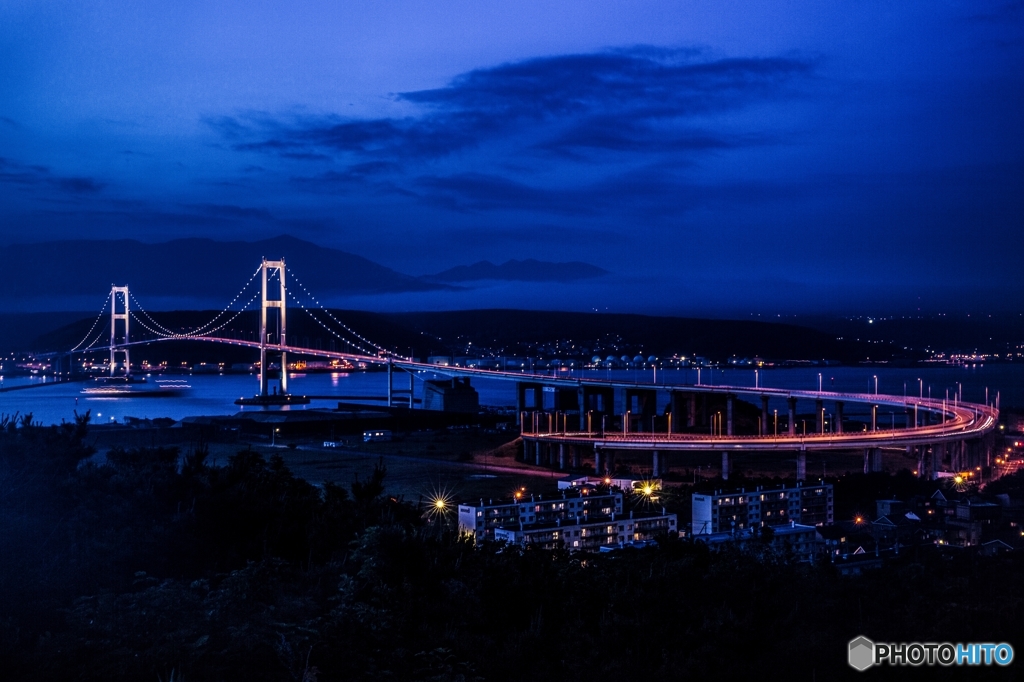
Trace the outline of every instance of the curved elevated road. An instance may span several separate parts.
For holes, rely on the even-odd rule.
[[[607,433],[576,431],[546,432],[524,432],[523,436],[532,440],[618,449],[655,450],[718,450],[722,451],[825,450],[914,446],[963,441],[982,437],[996,429],[999,410],[986,405],[970,403],[950,404],[942,400],[914,399],[893,395],[805,391],[784,389],[682,384],[656,384],[592,378],[577,378],[482,369],[439,366],[405,359],[363,355],[291,346],[266,345],[267,350],[367,364],[388,365],[411,372],[425,371],[448,376],[473,377],[534,383],[567,388],[593,387],[642,389],[693,393],[804,399],[912,408],[942,416],[939,423],[907,428],[857,432],[798,435],[783,434],[767,436],[649,433]],[[181,337],[118,344],[118,348],[175,340],[195,340],[260,349],[260,342],[217,337]],[[90,349],[94,351],[108,350],[110,346]]]

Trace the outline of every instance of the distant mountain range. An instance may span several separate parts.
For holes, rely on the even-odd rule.
[[[606,270],[590,264],[577,261],[561,263],[544,262],[533,259],[525,260],[510,260],[498,266],[488,261],[482,261],[466,266],[459,266],[422,278],[430,281],[445,282],[449,283],[491,280],[541,282],[567,282],[598,277],[608,274]]]
[[[287,260],[289,289],[298,295],[299,283],[318,296],[381,294],[460,290],[456,283],[487,279],[562,282],[606,274],[602,269],[583,263],[547,263],[534,260],[509,261],[499,267],[488,262],[454,268],[430,277],[416,277],[393,270],[361,256],[287,236],[257,241],[219,241],[201,238],[179,239],[161,243],[145,243],[134,240],[67,240],[4,246],[4,277],[0,278],[0,295],[16,300],[21,311],[63,310],[78,307],[72,297],[100,300],[112,284],[128,284],[136,295],[151,303],[163,299],[162,307],[201,307],[234,295],[257,268],[262,258]]]
[[[216,299],[238,290],[257,268],[263,257],[276,260],[283,257],[302,283],[316,292],[381,293],[430,290],[444,287],[393,270],[356,255],[286,236],[252,242],[224,242],[201,238],[181,239],[152,244],[131,240],[69,240],[29,244],[17,244],[5,247],[5,275],[0,284],[0,293],[16,297],[55,296],[93,291],[101,295],[113,283],[126,284],[149,296],[210,297],[214,291]]]

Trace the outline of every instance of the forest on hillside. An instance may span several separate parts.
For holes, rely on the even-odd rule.
[[[1014,554],[991,558],[909,551],[884,569],[857,577],[838,577],[829,565],[793,565],[783,551],[766,546],[711,554],[703,546],[667,537],[651,548],[592,555],[473,543],[458,535],[450,519],[425,517],[415,506],[389,495],[385,467],[351,486],[317,485],[295,477],[279,459],[242,449],[223,466],[211,466],[201,445],[183,453],[169,448],[116,449],[98,464],[88,443],[89,415],[52,427],[38,426],[28,416],[0,418],[0,656],[7,680],[358,680],[467,681],[530,680],[737,679],[763,675],[794,680],[829,680],[857,674],[846,665],[846,642],[862,633],[875,641],[1020,641],[1024,560]],[[952,679],[962,670],[926,668],[905,671],[911,678]],[[1001,679],[1014,670],[971,669],[972,678]]]

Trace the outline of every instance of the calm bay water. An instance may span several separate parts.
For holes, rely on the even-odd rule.
[[[45,425],[72,419],[75,411],[91,410],[94,422],[122,421],[124,417],[181,419],[188,416],[229,415],[249,410],[333,408],[339,398],[386,396],[387,375],[382,372],[360,373],[290,374],[291,391],[312,396],[332,396],[325,400],[314,400],[310,405],[279,408],[242,408],[233,404],[238,397],[254,395],[259,388],[256,375],[174,375],[161,378],[186,380],[191,387],[180,396],[155,398],[96,397],[81,393],[87,383],[59,383],[26,377],[2,377],[0,388],[33,385],[30,389],[0,392],[0,414],[30,413]],[[1024,408],[1024,364],[991,364],[982,366],[913,368],[841,367],[760,370],[757,385],[770,388],[816,390],[820,382],[825,391],[874,393],[874,376],[878,377],[878,393],[916,397],[920,391],[935,398],[951,397],[961,383],[964,401],[984,403],[986,387],[993,401],[998,390],[1002,407]],[[472,383],[479,393],[482,406],[514,406],[515,390],[512,382],[473,378]],[[712,385],[754,386],[755,377],[753,369],[702,369],[700,383]],[[637,370],[584,371],[584,377],[620,379],[644,383],[654,380],[653,371]],[[658,370],[658,384],[697,383],[697,370]],[[405,373],[395,373],[395,389],[409,388]],[[417,397],[422,396],[422,380],[432,376],[420,373],[416,380]],[[668,397],[659,396],[659,407],[663,407]],[[368,401],[367,405],[382,405],[383,401]],[[775,406],[782,412],[785,403]],[[162,377],[152,376],[150,382]]]

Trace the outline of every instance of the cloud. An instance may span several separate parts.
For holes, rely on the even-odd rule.
[[[279,159],[291,186],[301,192],[356,198],[363,196],[387,197],[463,214],[493,211],[531,212],[538,215],[595,217],[624,211],[648,217],[682,213],[713,201],[721,194],[737,195],[736,187],[695,187],[676,171],[693,166],[705,157],[783,141],[765,119],[763,107],[798,97],[815,76],[816,60],[804,57],[716,58],[694,49],[665,49],[640,46],[592,53],[540,57],[464,72],[442,88],[400,93],[393,98],[415,112],[401,117],[356,119],[339,116],[274,116],[262,111],[208,118],[205,123],[234,151]],[[740,201],[765,194],[745,186]],[[758,107],[756,115],[743,118],[745,110]]]
[[[213,204],[198,204],[196,205],[186,205],[184,207],[212,217],[230,219],[271,221],[276,219],[268,210],[233,205]]]
[[[693,119],[794,95],[789,85],[814,74],[815,60],[796,57],[710,59],[695,50],[637,47],[628,49],[537,58],[466,72],[441,88],[396,94],[396,100],[420,106],[420,114],[401,118],[353,119],[335,116],[276,118],[260,112],[206,120],[235,150],[279,155],[290,159],[335,160],[351,164],[378,162],[396,164],[439,159],[454,153],[505,143],[523,136],[534,138],[532,148],[561,153],[590,149],[675,152],[726,148],[744,143],[743,137],[731,137],[694,126]]]
[[[92,178],[71,176],[55,176],[48,167],[39,165],[25,164],[0,156],[0,183],[17,185],[28,188],[37,186],[56,188],[63,192],[71,194],[95,194],[104,188],[104,184]]]

